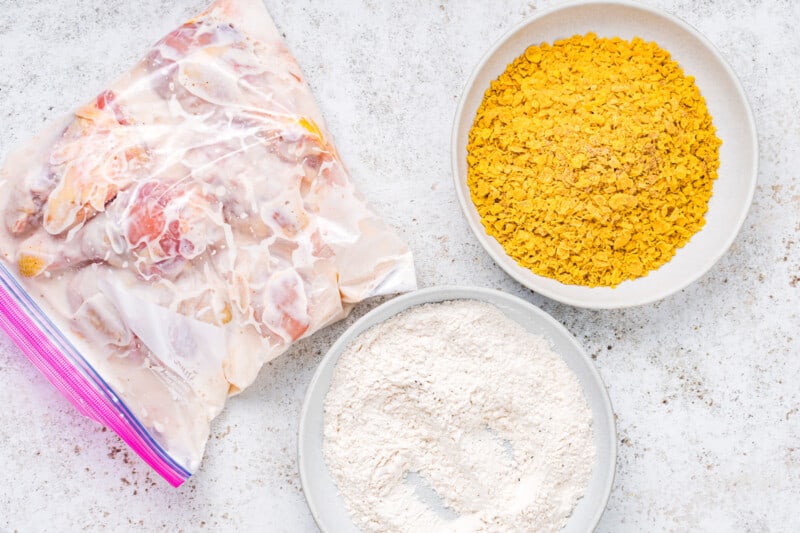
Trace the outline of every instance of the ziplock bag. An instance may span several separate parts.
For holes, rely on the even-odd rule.
[[[294,341],[344,317],[353,304],[371,296],[411,290],[415,287],[413,260],[406,246],[365,204],[352,185],[304,78],[260,0],[219,0],[204,13],[167,35],[136,65],[93,100],[51,126],[6,161],[0,172],[0,325],[56,387],[85,415],[115,430],[156,471],[177,487],[199,466],[212,419],[220,412],[227,397],[251,385],[262,364],[286,351]]]

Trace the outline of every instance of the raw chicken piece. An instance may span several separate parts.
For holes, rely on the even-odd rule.
[[[119,189],[128,185],[146,169],[147,150],[134,139],[135,135],[119,105],[114,102],[114,92],[106,91],[92,103],[76,111],[74,119],[64,130],[59,139],[50,147],[46,163],[24,173],[23,186],[14,189],[6,216],[7,229],[14,235],[26,234],[37,223],[50,233],[57,235],[89,219],[113,199]]]
[[[286,351],[293,342],[346,315],[352,304],[371,296],[414,289],[414,268],[409,250],[364,203],[352,185],[303,76],[259,0],[220,0],[199,16],[167,35],[129,72],[67,120],[53,126],[0,169],[0,195],[5,223],[0,233],[5,268],[17,273],[30,294],[42,295],[39,303],[169,455],[191,472],[199,465],[210,420],[220,412],[226,398],[251,384],[264,363]]]

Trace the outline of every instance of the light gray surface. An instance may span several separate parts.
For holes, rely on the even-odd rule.
[[[595,359],[618,415],[620,451],[616,483],[598,531],[797,531],[800,527],[796,505],[800,498],[800,229],[800,93],[798,20],[800,3],[790,0],[758,2],[659,0],[647,2],[682,17],[713,41],[740,77],[756,115],[761,154],[759,183],[750,216],[729,253],[696,284],[657,304],[620,311],[585,311],[555,303],[526,291],[495,266],[470,233],[457,205],[450,178],[449,135],[458,97],[473,65],[496,38],[525,17],[557,2],[537,1],[380,2],[375,0],[324,2],[267,0],[268,7],[310,81],[343,156],[363,194],[406,238],[416,255],[420,285],[476,285],[507,290],[541,306],[564,324]],[[180,489],[169,488],[113,436],[77,414],[5,338],[0,341],[0,423],[0,531],[112,530],[315,531],[300,489],[295,459],[297,418],[306,387],[322,354],[354,317],[303,342],[280,359],[265,367],[254,386],[232,401],[214,425],[202,469]],[[46,120],[95,95],[108,81],[137,60],[157,38],[205,6],[203,1],[60,0],[40,3],[0,0],[0,116],[3,120],[0,153],[35,133]],[[359,306],[355,317],[377,303]]]

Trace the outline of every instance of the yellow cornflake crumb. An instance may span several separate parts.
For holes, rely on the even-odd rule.
[[[593,33],[527,48],[487,90],[470,132],[468,150],[468,186],[484,227],[521,266],[564,283],[591,286],[615,286],[625,280],[640,277],[666,263],[705,223],[704,218],[719,164],[719,140],[704,101],[691,76],[686,76],[667,51],[641,39],[600,38]]]
[[[41,273],[45,267],[45,261],[39,257],[28,255],[20,255],[18,262],[18,267],[20,275],[24,277],[33,277]]]

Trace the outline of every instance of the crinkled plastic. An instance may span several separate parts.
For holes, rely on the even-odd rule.
[[[371,296],[410,290],[416,286],[412,256],[402,241],[365,204],[350,181],[308,87],[260,0],[219,0],[204,13],[167,35],[131,70],[93,100],[51,127],[6,161],[0,173],[0,311],[0,324],[39,368],[85,414],[111,427],[172,484],[180,485],[199,465],[212,421],[228,398],[251,384],[264,363],[286,351],[294,341],[344,317],[353,304]]]

